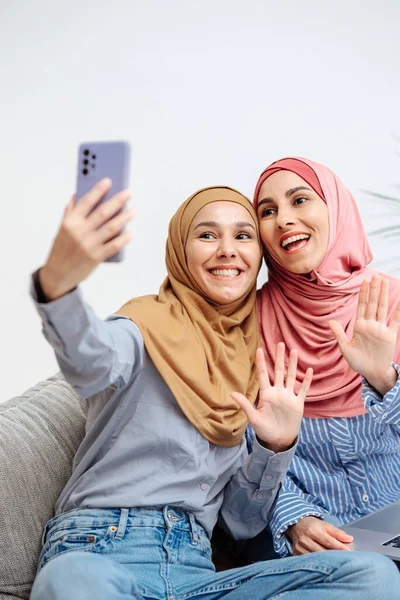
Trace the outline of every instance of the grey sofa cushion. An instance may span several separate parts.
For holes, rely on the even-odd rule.
[[[48,519],[53,516],[55,503],[70,475],[73,457],[84,435],[85,417],[81,401],[60,374],[40,383],[21,396],[0,404],[0,600],[28,599],[35,574],[40,551],[43,528]]]

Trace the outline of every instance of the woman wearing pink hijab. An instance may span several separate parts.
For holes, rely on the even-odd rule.
[[[276,343],[283,341],[288,349],[298,349],[298,386],[308,366],[314,367],[314,378],[307,397],[299,444],[270,523],[275,549],[280,555],[301,554],[328,549],[344,549],[351,538],[338,527],[400,498],[400,368],[394,363],[400,363],[400,339],[396,338],[400,320],[400,281],[368,268],[372,255],[354,198],[336,175],[325,166],[303,158],[286,158],[273,163],[261,174],[255,190],[255,202],[268,271],[268,280],[258,293],[258,314],[263,344],[272,377]]]

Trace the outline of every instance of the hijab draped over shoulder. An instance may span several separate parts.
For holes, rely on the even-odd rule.
[[[166,250],[167,276],[157,294],[135,298],[127,302],[117,313],[129,317],[138,327],[142,335],[147,352],[187,418],[208,441],[220,446],[233,447],[241,442],[247,425],[246,416],[230,396],[231,391],[240,391],[253,403],[256,398],[258,387],[255,369],[255,355],[259,340],[255,306],[256,294],[255,283],[244,295],[234,302],[224,305],[217,305],[207,297],[191,275],[187,265],[185,247],[191,223],[198,212],[207,204],[219,201],[228,201],[240,204],[247,210],[258,234],[257,219],[251,202],[237,191],[228,187],[210,187],[196,192],[182,204],[170,221]]]
[[[281,266],[265,251],[265,258],[268,269],[268,280],[258,293],[257,302],[258,316],[264,350],[269,358],[269,376],[273,376],[272,360],[277,342],[284,341],[288,349],[296,348],[299,354],[297,387],[310,366],[314,369],[313,381],[305,403],[305,416],[317,418],[357,416],[366,412],[361,398],[361,376],[353,371],[341,354],[337,342],[328,326],[328,321],[332,319],[341,323],[348,337],[352,337],[355,320],[359,289],[364,278],[370,280],[376,271],[367,267],[372,259],[372,254],[356,203],[350,192],[333,172],[325,166],[304,158],[286,158],[273,163],[261,174],[255,190],[254,203],[257,211],[259,191],[265,180],[274,173],[281,170],[291,171],[306,181],[327,205],[329,220],[329,242],[327,251],[320,265],[309,274],[294,274]],[[384,275],[390,282],[389,319],[393,314],[400,297],[400,280]],[[398,338],[395,359],[398,363],[400,357],[400,339]]]

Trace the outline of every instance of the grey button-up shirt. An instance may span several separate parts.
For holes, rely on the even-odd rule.
[[[42,320],[44,335],[54,349],[62,373],[80,396],[87,398],[87,433],[75,457],[72,475],[55,506],[58,513],[77,508],[111,508],[173,505],[192,512],[210,535],[220,513],[224,525],[235,539],[251,538],[265,527],[270,512],[294,452],[294,448],[277,455],[255,442],[252,453],[248,454],[245,440],[233,448],[219,447],[209,443],[187,419],[145,349],[143,339],[137,326],[128,318],[114,315],[103,322],[83,300],[78,289],[55,301],[45,304],[37,303],[33,286],[31,292]]]

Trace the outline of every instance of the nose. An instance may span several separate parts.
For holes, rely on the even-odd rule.
[[[276,223],[277,227],[281,229],[289,225],[294,225],[296,221],[296,219],[295,215],[290,207],[285,207],[284,209],[280,209],[278,212],[276,219]]]
[[[217,256],[221,258],[228,258],[236,256],[237,254],[235,239],[229,236],[224,236],[220,238],[217,251]]]

